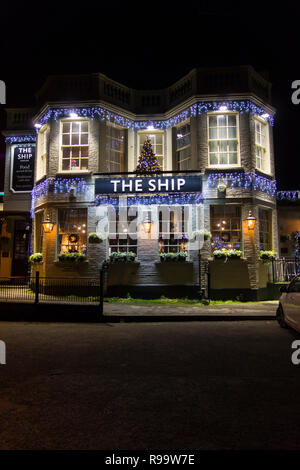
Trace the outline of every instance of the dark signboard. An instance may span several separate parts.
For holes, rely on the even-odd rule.
[[[33,187],[34,183],[34,171],[35,149],[35,145],[28,144],[14,147],[13,158],[12,172],[11,189],[15,192],[22,192],[31,191]]]
[[[195,192],[202,192],[202,178],[200,174],[196,176],[187,176],[165,177],[151,177],[119,178],[115,177],[109,178],[96,178],[95,183],[95,194],[130,194],[145,193],[149,194],[166,193]]]

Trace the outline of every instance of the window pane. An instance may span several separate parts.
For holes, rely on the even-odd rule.
[[[217,127],[217,116],[209,116],[209,126],[212,127]]]
[[[80,127],[79,123],[75,122],[72,122],[72,133],[79,133]]]
[[[70,135],[68,134],[64,134],[62,138],[62,141],[63,145],[70,145]]]
[[[81,132],[86,132],[87,134],[88,130],[88,123],[89,122],[85,121],[81,123]]]
[[[63,128],[62,132],[65,133],[70,133],[70,123],[64,122],[63,124]]]
[[[217,139],[217,128],[210,128],[209,131],[209,138],[212,139]]]
[[[63,159],[62,162],[62,170],[69,170],[70,166],[70,160],[68,159]]]
[[[72,134],[71,144],[74,145],[78,145],[79,143],[79,134]]]
[[[88,143],[88,134],[82,134],[81,137],[81,144],[83,145],[87,145]]]

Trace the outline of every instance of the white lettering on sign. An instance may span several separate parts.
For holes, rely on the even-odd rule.
[[[186,184],[186,180],[183,178],[174,179],[176,178],[160,178],[156,179],[151,179],[147,181],[147,187],[143,187],[143,179],[134,179],[114,180],[110,180],[110,182],[113,186],[113,191],[115,194],[120,188],[122,192],[137,192],[148,191],[150,192],[159,191],[157,192],[164,191],[168,192],[169,190],[174,191],[180,191],[182,187]],[[121,188],[117,185],[121,184]]]

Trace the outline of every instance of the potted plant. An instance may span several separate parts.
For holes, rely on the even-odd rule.
[[[242,255],[242,253],[240,250],[232,249],[222,249],[220,250],[215,250],[213,253],[214,258],[217,259],[224,259],[225,263],[228,259],[240,259]]]
[[[224,249],[218,249],[220,250],[215,250],[213,251],[213,255],[215,259],[222,259],[226,260],[226,250]]]
[[[105,237],[101,234],[99,234],[92,232],[94,233],[90,233],[88,237],[88,242],[91,244],[99,244],[103,242],[104,238]]]
[[[275,260],[278,254],[276,251],[270,250],[261,250],[259,256],[262,261],[267,263],[272,261]]]
[[[41,264],[43,261],[43,254],[41,253],[34,253],[29,256],[29,262],[33,264]]]
[[[195,240],[198,236],[199,238],[203,236],[204,240],[205,241],[209,240],[211,237],[212,236],[210,231],[206,230],[195,230],[192,234],[192,238]]]
[[[109,255],[109,260],[111,263],[124,262],[134,262],[136,257],[136,254],[133,252],[123,252],[117,251],[119,252],[114,252]]]
[[[232,259],[240,259],[242,254],[243,253],[239,250],[233,249],[228,249],[230,250],[226,250],[226,257]]]
[[[58,254],[58,258],[59,262],[70,262],[74,263],[83,262],[86,258],[86,256],[84,254],[75,252],[73,253],[62,253]]]

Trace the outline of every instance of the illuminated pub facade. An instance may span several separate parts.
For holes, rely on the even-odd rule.
[[[108,265],[108,290],[111,295],[197,295],[199,287],[208,289],[208,271],[210,296],[216,298],[233,298],[239,295],[253,299],[268,298],[267,266],[258,258],[260,250],[277,250],[278,242],[276,208],[276,189],[272,130],[274,110],[270,103],[270,84],[250,66],[220,69],[196,69],[166,89],[150,91],[132,90],[100,74],[49,78],[37,95],[37,106],[33,112],[31,128],[15,131],[13,125],[6,132],[7,147],[6,182],[4,204],[14,198],[29,200],[32,224],[30,253],[43,253],[43,262],[37,266],[41,276],[58,277],[98,277],[101,264],[113,256],[124,259],[120,253],[129,253],[127,262],[116,260]],[[23,192],[14,187],[13,161],[17,155],[27,154],[31,146],[36,147],[32,192]],[[161,172],[135,173],[146,140],[151,141],[151,147],[160,166]],[[235,250],[238,256],[219,259],[214,256],[215,250]],[[200,251],[193,242],[207,232]],[[178,253],[176,260],[168,261],[164,253]],[[70,261],[70,255],[79,257],[83,260]],[[13,114],[17,110],[8,110],[8,115]]]

